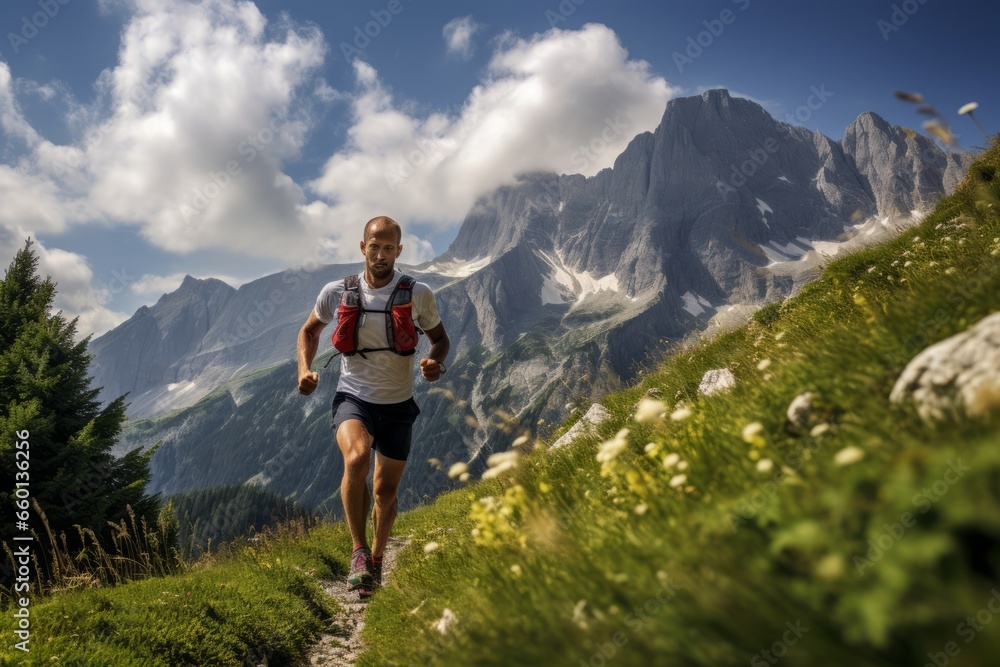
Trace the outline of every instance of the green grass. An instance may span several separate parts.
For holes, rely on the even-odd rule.
[[[998,307],[1000,290],[1000,148],[995,147],[975,162],[965,183],[918,227],[887,243],[839,259],[797,297],[761,309],[748,325],[692,346],[644,375],[641,384],[604,399],[614,417],[597,434],[557,451],[523,455],[511,476],[474,483],[400,517],[395,532],[412,536],[393,577],[369,605],[361,665],[766,665],[921,665],[953,643],[960,653],[954,664],[990,664],[1000,650],[1000,625],[969,626],[964,619],[986,609],[1000,574],[1000,426],[997,419],[924,425],[912,407],[889,404],[888,393],[907,362],[928,344],[962,331]],[[343,576],[351,544],[345,526],[324,524],[308,533],[237,545],[178,574],[103,588],[59,592],[31,602],[31,654],[14,652],[10,609],[3,613],[0,664],[191,665],[295,664],[335,611],[316,581],[323,576]],[[692,410],[687,420],[636,424],[634,404],[653,389],[671,411],[683,400]],[[816,394],[816,421],[831,424],[825,433],[787,427],[784,411],[805,390]],[[729,394],[703,398],[696,389],[705,370],[731,368],[739,383]],[[622,428],[628,429],[626,449],[603,465],[594,454]],[[838,466],[834,457],[851,446],[864,453],[860,461]],[[448,608],[458,621],[445,636],[433,628]],[[684,473],[661,463],[670,453],[687,463]],[[762,430],[747,443],[743,428],[756,421]],[[761,459],[773,461],[772,472],[757,471]]]
[[[521,457],[513,477],[473,484],[401,517],[398,531],[414,534],[413,545],[401,554],[394,582],[371,601],[365,634],[370,646],[360,665],[670,665],[788,664],[921,665],[954,641],[963,665],[990,664],[1000,650],[1000,627],[961,625],[988,604],[1000,572],[1000,426],[998,419],[925,425],[912,407],[890,404],[888,394],[906,363],[929,344],[964,330],[1000,306],[1000,178],[1000,148],[995,147],[976,161],[964,184],[917,227],[890,241],[836,260],[797,297],[765,307],[746,326],[695,345],[644,375],[641,384],[604,400],[614,417],[593,436],[565,449]],[[686,420],[638,425],[632,418],[636,401],[654,387],[670,412],[683,399],[693,413]],[[792,399],[806,390],[817,395],[815,421],[831,424],[824,434],[788,427],[784,413]],[[710,397],[698,396],[697,386],[706,369],[731,368],[739,383],[731,393]],[[620,428],[629,428],[627,449],[602,468],[594,455]],[[687,463],[686,480],[674,489],[669,482],[682,472],[661,463],[671,452]],[[449,608],[458,622],[445,637],[432,627]],[[838,466],[834,456],[851,446],[864,453],[860,461]],[[761,423],[761,434],[749,444],[742,435],[745,425]],[[493,511],[470,512],[486,497],[494,497]],[[773,461],[772,472],[758,472],[760,459]],[[440,546],[429,554],[421,547],[432,540]]]
[[[291,665],[317,638],[336,606],[316,582],[320,576],[344,576],[351,543],[344,524],[322,524],[304,536],[290,532],[262,542],[244,542],[231,548],[229,554],[202,562],[183,574],[147,579],[113,587],[60,592],[32,602],[30,607],[31,631],[30,653],[25,654],[14,649],[12,610],[6,610],[0,623],[5,640],[0,648],[0,664],[173,667],[183,665],[237,666],[262,664]]]

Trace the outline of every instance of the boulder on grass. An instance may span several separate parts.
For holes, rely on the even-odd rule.
[[[909,362],[890,393],[890,401],[903,404],[912,401],[921,417],[927,422],[966,417],[979,417],[1000,410],[1000,312],[985,317],[969,329],[928,347]]]

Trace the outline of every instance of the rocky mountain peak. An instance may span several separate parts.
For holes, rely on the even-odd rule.
[[[694,332],[740,322],[762,304],[790,295],[819,272],[826,260],[912,224],[958,181],[972,157],[944,152],[929,138],[891,125],[874,113],[861,114],[840,141],[775,119],[757,103],[717,89],[669,101],[659,128],[637,135],[610,168],[591,176],[530,173],[481,197],[470,211],[447,253],[411,269],[431,286],[455,351],[446,389],[462,399],[464,414],[420,382],[414,386],[424,414],[414,438],[433,445],[437,458],[469,461],[501,444],[498,430],[484,427],[498,408],[531,422],[559,420],[568,401],[598,395],[628,381],[651,356]],[[305,404],[293,389],[296,334],[323,284],[358,270],[356,265],[266,276],[234,290],[220,281],[185,278],[180,289],[93,343],[95,377],[109,399],[131,390],[131,414],[148,415],[187,406],[223,386],[232,391],[244,430],[231,434],[232,406],[205,416],[240,451],[268,454],[251,468],[232,472],[224,481],[251,479],[292,437],[305,436],[313,446],[307,466],[283,466],[283,479],[268,482],[284,493],[326,497],[332,472],[321,467],[329,448],[329,425],[319,426],[321,400]],[[199,475],[187,450],[204,446],[208,429],[192,428],[176,435],[175,454],[158,454],[158,476],[184,479]],[[333,391],[335,370],[326,370],[323,391]],[[317,483],[302,483],[300,467]],[[285,411],[283,421],[272,418],[278,406]]]

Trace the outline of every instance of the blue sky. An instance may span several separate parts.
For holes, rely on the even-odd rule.
[[[618,145],[582,165],[588,175],[609,164],[632,135],[655,127],[667,99],[721,86],[757,101],[777,118],[840,138],[848,124],[866,110],[919,131],[923,117],[891,94],[897,88],[919,92],[946,116],[965,150],[983,144],[982,133],[956,110],[969,100],[980,103],[977,118],[991,133],[1000,129],[1000,98],[991,67],[999,9],[991,2],[810,2],[739,0],[613,3],[602,0],[471,2],[404,0],[344,2],[201,0],[25,0],[0,6],[0,197],[0,253],[5,263],[28,234],[40,241],[45,268],[60,282],[60,307],[81,318],[81,329],[102,332],[178,284],[184,274],[221,277],[234,285],[309,260],[354,258],[357,231],[366,218],[387,212],[405,223],[408,258],[426,259],[445,250],[473,199],[527,169],[579,170],[573,151],[620,113],[628,123]],[[794,116],[816,87],[831,94],[818,110]],[[243,142],[253,134],[257,150]]]

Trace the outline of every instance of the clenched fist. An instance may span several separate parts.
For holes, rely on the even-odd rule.
[[[298,383],[298,392],[304,395],[309,395],[314,391],[318,384],[318,372],[307,372],[299,376]]]
[[[424,358],[420,360],[420,367],[423,377],[430,382],[438,381],[441,373],[441,365],[435,360],[428,358]]]

